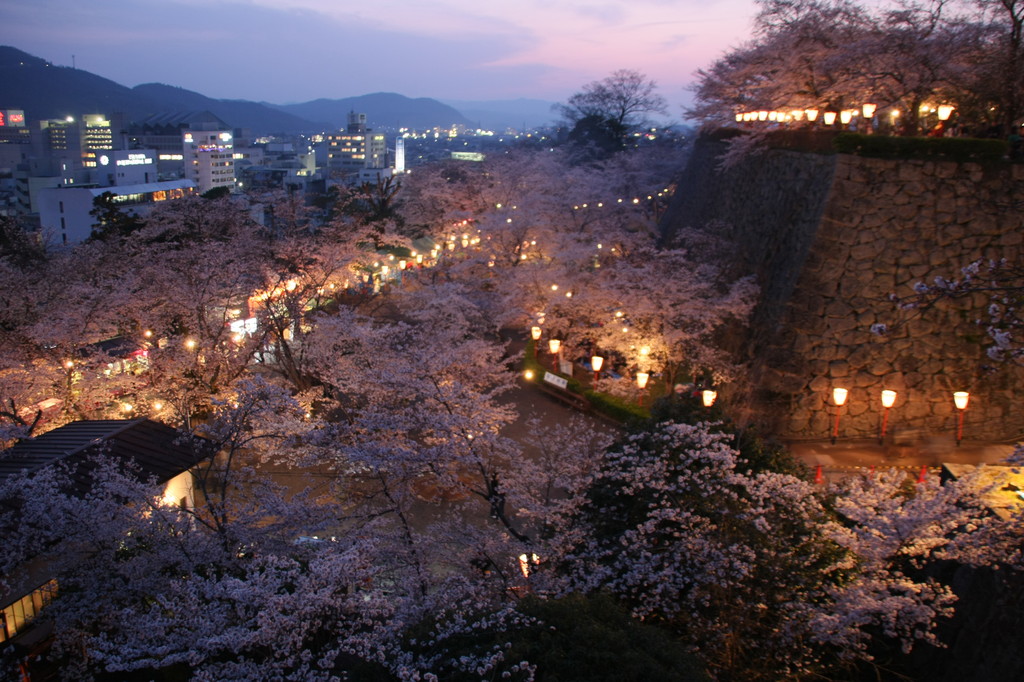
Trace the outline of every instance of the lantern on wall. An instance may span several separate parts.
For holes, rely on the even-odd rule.
[[[839,387],[833,387],[832,396],[836,409],[833,429],[830,443],[835,444],[839,431],[841,409],[848,397],[848,389]]]
[[[880,431],[879,444],[883,443],[886,434],[889,411],[894,404],[897,396],[896,390],[883,390],[881,393],[881,402],[884,409]]]
[[[835,122],[838,113],[832,111],[828,111],[823,114],[823,120],[826,125],[833,125]]]
[[[969,393],[965,391],[958,391],[953,393],[954,404],[957,410],[957,426],[956,443],[958,447],[962,441],[963,431],[963,427],[964,413],[967,408],[969,400]]]

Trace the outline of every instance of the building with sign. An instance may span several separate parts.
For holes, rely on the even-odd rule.
[[[5,144],[31,144],[31,135],[30,130],[26,125],[24,112],[21,110],[5,109],[7,110],[0,110],[0,145]]]
[[[101,187],[71,186],[64,185],[39,190],[37,203],[41,226],[45,234],[52,237],[60,244],[72,244],[84,241],[91,235],[96,220],[92,214],[96,198],[105,193],[113,194],[113,203],[127,211],[144,216],[156,205],[162,202],[178,199],[196,193],[196,186],[193,180],[173,180],[169,181]]]
[[[205,193],[211,190],[221,188],[232,190],[235,184],[233,133],[229,130],[194,128],[182,132],[182,144],[185,178],[194,182],[198,188],[199,193]]]
[[[91,181],[95,184],[102,186],[112,186],[146,184],[158,181],[157,164],[157,154],[155,150],[118,150],[106,152],[98,152],[96,158],[96,165],[91,174]]]
[[[0,172],[8,172],[30,154],[32,140],[30,129],[26,126],[24,112],[20,110],[6,109],[0,109]]]

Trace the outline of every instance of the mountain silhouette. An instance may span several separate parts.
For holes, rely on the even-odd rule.
[[[342,129],[346,126],[349,112],[366,113],[368,127],[380,130],[394,130],[400,127],[419,129],[473,124],[455,109],[431,98],[410,98],[394,93],[377,93],[337,99],[319,99],[305,103],[282,105],[251,101],[214,99],[183,88],[156,83],[143,84],[130,88],[84,70],[56,65],[9,46],[0,46],[0,109],[22,109],[30,121],[98,113],[109,115],[123,113],[127,121],[141,121],[150,116],[172,112],[209,111],[233,127],[249,129],[255,135],[309,133]]]

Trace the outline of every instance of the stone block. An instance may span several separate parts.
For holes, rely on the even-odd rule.
[[[879,253],[874,243],[869,244],[861,244],[853,247],[850,251],[851,256],[854,260],[861,261],[873,262],[875,258]]]
[[[865,371],[861,371],[856,374],[855,379],[855,386],[860,389],[867,389],[879,385],[880,381],[879,377]]]
[[[832,378],[844,378],[850,375],[850,364],[845,360],[834,360],[829,365],[829,373]]]
[[[852,315],[847,317],[832,317],[826,318],[827,329],[835,336],[839,336],[858,328],[858,323]]]
[[[892,365],[888,362],[877,359],[868,365],[867,371],[872,375],[876,377],[883,378],[891,374],[892,372]]]
[[[857,417],[866,413],[869,409],[865,402],[861,398],[863,397],[858,394],[857,400],[848,400],[847,404],[843,407],[849,417]]]
[[[904,161],[899,164],[897,176],[902,182],[917,181],[921,176],[921,166],[920,162],[908,161]]]
[[[831,386],[831,379],[824,375],[824,373],[819,373],[812,378],[807,386],[809,390],[815,393],[827,393]]]
[[[916,217],[918,213],[918,206],[913,204],[907,204],[909,205],[898,206],[894,212],[896,219],[903,221],[910,221]]]
[[[906,382],[902,372],[891,372],[884,377],[882,383],[882,388],[884,388],[897,391],[899,393],[906,393]]]
[[[926,186],[917,180],[906,182],[903,186],[901,194],[908,197],[919,197],[927,193]]]
[[[999,244],[1004,247],[1013,246],[1018,246],[1024,243],[1024,236],[1018,231],[1011,232],[1005,233],[999,238]]]

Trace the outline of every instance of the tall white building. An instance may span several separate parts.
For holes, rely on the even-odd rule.
[[[394,167],[394,171],[397,175],[405,172],[405,151],[404,138],[400,135],[396,138]]]
[[[182,140],[185,178],[195,182],[200,193],[205,193],[213,189],[225,187],[229,190],[233,189],[235,182],[233,137],[231,131],[191,129],[182,132]]]

